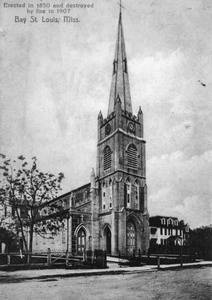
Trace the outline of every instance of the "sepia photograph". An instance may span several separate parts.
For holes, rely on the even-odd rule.
[[[212,298],[212,135],[209,131],[212,127],[212,71],[212,4],[209,0],[0,0],[0,224],[0,299],[52,300],[161,299],[167,300],[184,299],[208,300]]]

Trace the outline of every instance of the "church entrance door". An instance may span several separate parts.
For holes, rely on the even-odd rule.
[[[134,254],[136,247],[136,232],[134,224],[132,222],[128,222],[130,223],[127,223],[127,233],[126,231],[127,239],[127,253],[130,257],[131,256]]]
[[[106,250],[107,254],[111,254],[111,232],[109,227],[107,226],[105,229],[104,233],[105,237]]]

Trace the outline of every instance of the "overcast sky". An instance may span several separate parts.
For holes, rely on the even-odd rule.
[[[183,219],[193,227],[212,223],[211,199],[212,191],[212,116],[212,4],[210,0],[124,0],[123,5],[127,8],[123,10],[123,22],[130,80],[133,110],[136,115],[140,104],[144,114],[145,138],[147,142],[147,168],[148,202],[150,215],[158,214],[176,216]],[[1,7],[0,20],[1,49],[0,76],[1,91],[0,116],[0,152],[13,157],[22,154],[28,157],[38,156],[40,168],[54,173],[62,171],[65,175],[64,192],[89,182],[91,168],[96,166],[97,115],[100,109],[106,117],[109,95],[118,19],[118,9],[117,0],[95,0],[88,3],[94,3],[94,9],[74,9],[72,15],[80,18],[80,23],[58,24],[14,24],[14,16],[20,14],[21,10],[8,10]]]

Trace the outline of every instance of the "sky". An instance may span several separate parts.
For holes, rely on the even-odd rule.
[[[89,182],[91,169],[96,166],[97,116],[100,110],[106,118],[108,104],[117,29],[119,7],[116,0],[53,1],[59,3],[94,3],[94,7],[89,9],[73,9],[71,16],[79,18],[80,23],[14,23],[15,15],[26,16],[22,9],[6,9],[2,7],[3,2],[16,3],[10,0],[1,2],[0,17],[0,45],[1,49],[0,66],[0,152],[13,158],[21,154],[29,158],[35,155],[38,159],[40,169],[54,173],[63,172],[65,176],[63,191],[67,192],[74,188]],[[140,105],[144,114],[144,132],[146,141],[147,161],[148,206],[150,215],[163,215],[180,217],[193,228],[204,225],[212,224],[212,209],[211,205],[212,187],[212,117],[212,96],[212,4],[210,0],[123,0],[123,24],[127,55],[133,112],[136,114]],[[34,5],[42,0],[33,0]]]

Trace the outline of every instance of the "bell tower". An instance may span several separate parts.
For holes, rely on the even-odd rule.
[[[98,188],[98,199],[100,247],[106,250],[113,255],[134,255],[146,252],[148,248],[149,236],[147,201],[146,172],[145,143],[143,135],[143,114],[140,106],[137,114],[133,115],[131,99],[128,69],[122,21],[122,13],[120,8],[116,46],[112,70],[112,78],[107,117],[103,118],[101,111],[98,116],[97,166],[96,173],[96,185]]]

